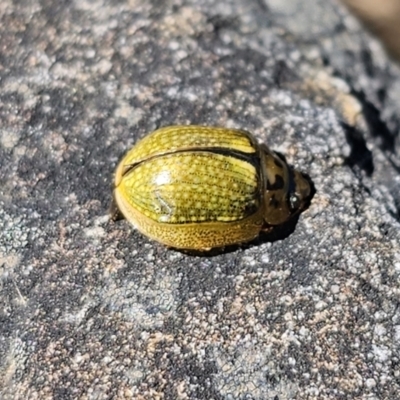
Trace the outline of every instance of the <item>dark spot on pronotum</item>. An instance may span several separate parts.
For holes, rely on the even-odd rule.
[[[280,190],[284,188],[284,184],[285,184],[284,180],[281,175],[276,174],[275,177],[275,181],[272,185],[271,183],[268,179],[267,182],[267,190]]]
[[[277,209],[279,206],[279,202],[275,197],[275,195],[272,195],[269,201],[269,205],[274,208]]]
[[[283,165],[282,164],[278,159],[274,158],[274,163],[278,168],[283,169]]]

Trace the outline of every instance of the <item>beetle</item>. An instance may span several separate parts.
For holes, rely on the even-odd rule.
[[[304,175],[288,166],[285,160],[266,146],[258,144],[253,135],[246,131],[219,127],[188,125],[161,128],[144,137],[122,158],[116,170],[114,188],[114,220],[121,214],[144,235],[173,248],[204,251],[215,248],[244,243],[255,239],[262,232],[270,232],[296,215],[306,207],[311,193],[310,183]]]

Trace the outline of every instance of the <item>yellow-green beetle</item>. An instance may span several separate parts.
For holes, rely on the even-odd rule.
[[[283,159],[263,145],[259,145],[250,133],[240,130],[190,125],[165,127],[157,130],[142,139],[124,156],[116,171],[114,194],[114,201],[121,214],[142,233],[166,245],[180,249],[203,250],[247,242],[258,236],[261,231],[270,231],[276,226],[285,222],[304,208],[308,201],[311,190],[309,182],[301,173],[290,168]]]

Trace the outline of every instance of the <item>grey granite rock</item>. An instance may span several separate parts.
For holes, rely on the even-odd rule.
[[[351,16],[334,1],[223,0],[107,1],[2,0],[0,6],[0,397],[4,399],[248,399],[397,399],[400,388],[400,251],[399,70],[389,62],[379,44],[367,35]],[[123,153],[143,135],[161,126],[191,123],[243,128],[253,132],[259,140],[286,155],[289,162],[310,175],[317,190],[310,207],[301,216],[293,232],[280,240],[263,240],[206,258],[169,250],[139,234],[126,222],[111,223],[108,214],[114,168]]]

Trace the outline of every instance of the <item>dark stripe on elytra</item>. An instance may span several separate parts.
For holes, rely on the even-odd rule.
[[[248,163],[254,167],[256,171],[260,171],[261,160],[256,150],[252,153],[247,153],[236,150],[231,150],[231,149],[215,147],[216,148],[196,148],[190,149],[174,150],[170,152],[166,152],[161,154],[157,154],[153,156],[140,161],[140,162],[126,166],[123,172],[122,176],[125,176],[129,173],[135,168],[143,163],[157,158],[175,154],[184,153],[203,153],[201,152],[216,154],[231,157]]]
[[[275,182],[272,184],[267,178],[267,190],[272,190],[270,191],[276,190],[280,190],[284,188],[285,184],[284,180],[281,175],[276,174],[275,177]]]
[[[202,152],[221,155],[228,157],[230,157],[246,162],[250,164],[254,167],[256,171],[260,171],[260,159],[256,152],[251,154],[242,152],[241,151],[215,147],[216,148],[205,148],[185,150],[181,150],[175,151],[171,154],[190,152],[191,153],[202,153]]]

